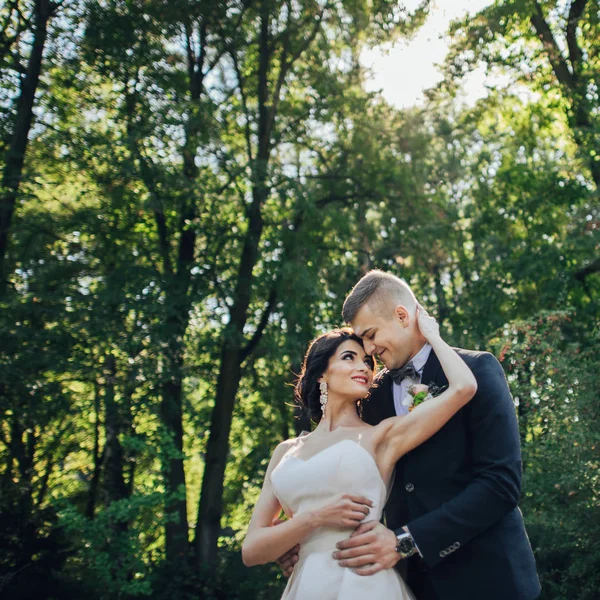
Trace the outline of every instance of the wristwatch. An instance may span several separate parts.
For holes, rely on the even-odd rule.
[[[395,549],[402,559],[405,559],[411,556],[417,552],[416,546],[411,534],[407,532],[397,535],[398,542]]]

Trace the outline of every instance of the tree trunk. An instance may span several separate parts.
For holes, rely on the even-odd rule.
[[[97,499],[97,493],[101,470],[101,466],[104,460],[104,456],[100,452],[99,442],[100,428],[100,386],[96,383],[94,396],[95,418],[94,437],[93,460],[93,470],[92,477],[89,488],[85,514],[89,519],[93,519],[95,515],[95,510]]]
[[[48,0],[36,0],[35,7],[35,22],[32,47],[25,76],[22,80],[20,94],[18,100],[14,126],[9,145],[6,153],[5,164],[0,192],[0,298],[5,293],[8,275],[6,264],[10,228],[20,187],[29,133],[31,129],[33,120],[33,108],[41,71],[43,53],[47,35],[47,26],[50,19],[56,9],[56,5]]]
[[[586,99],[587,90],[579,90],[579,94],[572,98],[573,106],[572,114],[569,115],[569,121],[577,144],[590,169],[590,173],[595,184],[597,191],[600,191],[600,161],[596,160],[596,154],[591,155],[590,150],[597,147],[596,139],[597,133],[590,117],[591,109],[590,102]]]
[[[19,527],[19,534],[22,550],[19,556],[17,567],[18,568],[31,562],[35,546],[37,531],[32,518],[34,505],[32,480],[33,474],[33,458],[35,451],[35,437],[33,430],[29,429],[25,441],[23,439],[24,430],[16,415],[13,415],[11,422],[11,445],[13,454],[16,460],[20,479],[16,486],[18,501],[15,506]]]
[[[229,439],[235,399],[239,386],[243,356],[244,331],[251,295],[253,279],[252,271],[258,259],[259,251],[259,243],[263,228],[261,209],[268,192],[263,183],[256,191],[253,202],[249,210],[249,224],[240,263],[235,294],[235,303],[231,310],[231,320],[225,332],[214,408],[212,412],[198,515],[196,538],[197,561],[201,564],[213,565],[216,561],[218,536],[220,532],[220,521],[222,513],[222,500],[225,470],[229,451]]]
[[[585,75],[584,54],[579,46],[577,38],[577,29],[587,4],[586,0],[576,0],[571,3],[567,25],[565,33],[568,51],[568,61],[563,54],[545,17],[541,2],[535,1],[533,13],[530,18],[532,26],[541,42],[552,68],[565,96],[569,100],[571,105],[567,112],[568,121],[573,133],[575,141],[579,148],[584,159],[589,166],[591,175],[597,189],[600,190],[600,161],[596,160],[596,155],[591,155],[589,150],[595,150],[597,135],[593,114],[593,107],[591,102],[588,98],[588,87],[595,84],[591,75]]]
[[[291,356],[291,364],[289,376],[289,381],[290,385],[295,384],[296,378],[301,372],[304,354],[313,335],[312,327],[308,331],[305,325],[301,329],[301,334],[297,333],[298,320],[294,310],[285,310],[289,307],[284,304],[283,311],[287,325],[288,338],[288,343],[293,345],[289,352]],[[299,437],[302,431],[311,431],[311,422],[309,417],[300,405],[296,404],[293,413],[293,424],[295,435]],[[284,424],[282,428],[282,440],[289,439],[289,430],[286,417],[289,418],[288,406],[285,395],[278,406]]]
[[[444,324],[448,316],[448,309],[445,292],[441,279],[441,271],[440,267],[436,265],[433,269],[434,284],[437,301],[438,322],[441,329],[444,330]]]
[[[193,32],[190,24],[186,27],[188,71],[188,88],[191,105],[185,131],[185,142],[182,150],[183,176],[187,186],[185,203],[181,210],[178,229],[179,241],[175,273],[167,278],[167,306],[172,310],[167,319],[166,335],[168,351],[164,355],[169,376],[162,389],[161,416],[173,443],[175,455],[167,457],[165,468],[166,472],[167,492],[169,496],[167,511],[175,515],[175,519],[166,523],[166,549],[167,559],[176,561],[187,560],[189,552],[186,489],[183,444],[183,371],[185,346],[184,337],[189,324],[189,314],[192,305],[191,292],[191,269],[194,263],[197,237],[194,225],[198,212],[196,188],[199,170],[195,162],[199,135],[201,131],[200,101],[204,91],[203,87],[206,33],[206,23],[202,20],[199,26],[200,47],[197,52],[193,46]],[[165,272],[169,273],[169,242],[166,232],[164,215],[156,213],[157,225],[163,258],[165,262]]]
[[[273,289],[256,333],[247,345],[244,340],[244,332],[247,322],[254,281],[253,270],[259,260],[260,252],[259,246],[264,226],[262,209],[271,191],[268,182],[268,169],[271,155],[279,97],[286,75],[294,62],[314,38],[319,28],[320,19],[316,19],[312,30],[304,41],[302,49],[293,56],[288,55],[283,41],[284,51],[278,56],[279,72],[274,84],[269,78],[275,45],[270,30],[273,8],[278,5],[270,0],[259,2],[258,64],[256,88],[257,118],[256,154],[253,158],[251,136],[247,136],[248,159],[252,172],[252,200],[246,209],[247,230],[241,254],[229,322],[224,332],[221,353],[221,359],[214,407],[212,412],[198,512],[195,541],[197,566],[207,566],[212,570],[216,562],[223,504],[224,479],[229,451],[229,438],[236,396],[242,372],[242,363],[253,351],[260,339],[276,296]],[[242,76],[239,81],[241,97],[246,98]]]
[[[223,482],[229,448],[229,437],[236,394],[238,390],[241,373],[241,345],[230,344],[224,347],[221,354],[221,365],[216,393],[215,406],[211,417],[210,432],[207,448],[198,514],[196,537],[196,555],[199,566],[205,564],[213,566],[216,560],[218,538],[220,531],[220,521],[222,513]],[[231,327],[230,335],[234,333]]]
[[[172,257],[173,248],[172,233],[168,228],[162,200],[155,184],[155,174],[140,149],[136,135],[136,111],[139,107],[134,93],[127,98],[127,129],[132,155],[139,161],[140,175],[154,202],[153,210],[158,240],[158,249],[162,259],[162,271],[167,311],[162,329],[158,332],[165,375],[160,386],[160,418],[168,438],[164,440],[161,459],[166,494],[165,507],[165,549],[167,561],[178,563],[187,561],[189,551],[186,488],[183,449],[183,359],[185,348],[184,338],[189,322],[191,277],[190,273],[194,260],[196,240],[196,234],[192,223],[196,216],[192,188],[197,172],[191,147],[189,124],[186,130],[186,140],[183,150],[183,174],[188,184],[185,203],[181,209],[178,223],[174,233],[179,235],[176,261]],[[132,488],[134,468],[132,468],[128,486]]]
[[[181,364],[175,360],[166,368],[178,370],[171,373],[171,378],[162,386],[161,419],[169,436],[164,450],[163,467],[165,478],[167,498],[165,509],[166,513],[170,515],[165,524],[166,544],[166,555],[168,561],[178,561],[187,560],[188,552],[188,534],[186,488],[183,453],[183,438],[182,381],[180,371]]]
[[[166,523],[166,551],[168,560],[181,560],[188,557],[189,552],[186,489],[183,443],[183,373],[185,346],[184,338],[189,324],[189,315],[192,303],[191,296],[191,271],[194,261],[197,236],[193,225],[197,212],[193,197],[193,188],[197,174],[197,169],[194,163],[195,152],[189,151],[194,143],[188,141],[184,153],[184,173],[189,185],[188,200],[181,212],[179,223],[179,240],[176,273],[167,278],[167,305],[170,311],[166,321],[165,335],[168,349],[164,355],[168,377],[162,388],[161,416],[173,443],[175,454],[167,457],[166,471],[167,491],[170,497],[167,511],[176,514],[175,520]],[[194,137],[196,132],[187,131],[187,139]]]
[[[122,427],[119,409],[115,398],[116,394],[115,386],[116,372],[116,363],[115,358],[111,353],[105,357],[104,370],[105,388],[104,392],[105,414],[105,444],[103,466],[104,475],[103,480],[106,505],[127,497],[127,490],[124,479],[124,469],[123,450],[120,443],[119,437]],[[123,524],[119,524],[119,529],[126,529]]]

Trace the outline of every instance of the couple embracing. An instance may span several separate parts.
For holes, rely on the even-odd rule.
[[[356,285],[344,302],[343,319],[352,326],[323,334],[310,344],[296,388],[297,398],[317,425],[313,432],[282,442],[273,453],[242,549],[244,563],[249,566],[278,560],[289,578],[283,597],[287,600],[359,600],[380,598],[390,600],[532,600],[541,593],[534,560],[518,505],[521,479],[520,439],[513,403],[501,365],[491,354],[450,348],[440,336],[438,325],[419,304],[406,282],[382,271],[370,271]],[[373,356],[377,356],[386,368],[375,376]],[[273,519],[283,509],[288,519],[273,527]]]

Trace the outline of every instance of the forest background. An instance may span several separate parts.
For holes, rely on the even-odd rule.
[[[501,0],[451,27],[443,80],[418,108],[398,110],[366,88],[361,50],[414,34],[423,24],[431,4],[426,0],[411,11],[395,1],[329,0],[2,0],[0,7],[0,529],[0,594],[3,598],[96,599],[278,598],[285,583],[275,566],[245,569],[239,548],[273,447],[307,425],[293,411],[291,386],[309,341],[318,333],[340,324],[343,297],[365,270],[378,267],[404,277],[440,323],[446,339],[457,346],[494,351],[507,373],[520,423],[524,473],[521,503],[542,581],[544,599],[592,600],[600,595],[600,500],[598,423],[600,251],[598,197],[600,182],[599,5],[593,0]],[[481,66],[502,81],[472,106],[460,101],[463,76]]]

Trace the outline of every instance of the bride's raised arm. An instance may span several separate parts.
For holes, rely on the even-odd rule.
[[[299,514],[276,526],[272,526],[274,518],[278,516],[281,510],[281,505],[272,488],[271,481],[271,474],[289,448],[290,441],[280,443],[274,452],[267,470],[260,496],[255,506],[245,539],[242,546],[242,558],[245,565],[250,566],[274,561],[300,542],[314,530],[325,525],[352,528],[356,528],[366,516],[373,503],[366,497],[348,494],[341,494],[331,503],[317,510]]]
[[[446,390],[437,397],[431,398],[416,407],[406,415],[383,420],[377,427],[376,442],[376,452],[379,464],[384,465],[390,471],[399,458],[428,439],[441,429],[477,392],[477,382],[472,372],[460,357],[440,336],[438,323],[419,305],[416,314],[420,331],[432,347],[443,369],[449,384]]]

